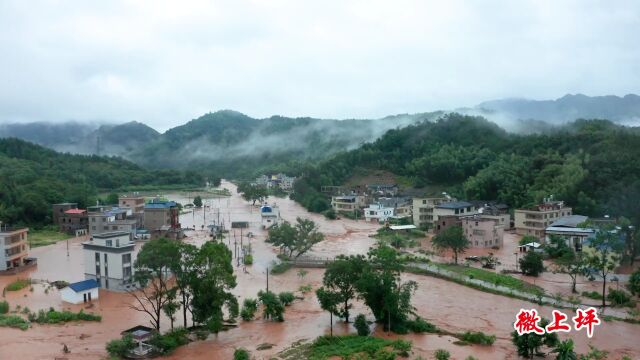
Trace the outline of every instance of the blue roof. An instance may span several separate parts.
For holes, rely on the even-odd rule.
[[[446,202],[436,206],[437,208],[452,209],[456,209],[468,207],[472,206],[472,204],[468,202],[464,201],[454,201],[452,202]]]
[[[70,288],[76,292],[84,291],[89,289],[98,288],[99,286],[96,280],[94,279],[90,279],[86,280],[70,284],[69,285]]]
[[[164,202],[154,202],[145,204],[145,208],[148,209],[158,209],[169,208],[177,206],[176,202],[172,201],[168,201]]]

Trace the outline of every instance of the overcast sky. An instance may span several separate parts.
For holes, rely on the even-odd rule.
[[[638,93],[640,84],[640,1],[492,1],[488,0],[466,1],[329,1],[124,1],[0,1],[0,123],[32,121],[141,121],[162,131],[213,110],[232,109],[260,118],[275,114],[332,118],[364,118],[475,105],[481,101],[505,97],[556,98],[570,92],[594,95]]]

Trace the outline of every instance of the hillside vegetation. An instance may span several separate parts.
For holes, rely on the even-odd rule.
[[[435,122],[425,122],[389,131],[379,139],[354,150],[341,153],[330,159],[304,169],[304,178],[296,183],[294,198],[310,210],[321,211],[329,207],[327,200],[319,191],[322,185],[341,185],[356,171],[376,169],[389,171],[408,179],[414,187],[422,188],[428,185],[441,185],[460,198],[484,200],[498,200],[516,208],[531,205],[550,195],[575,207],[575,213],[588,215],[617,214],[640,218],[640,145],[640,133],[637,128],[626,128],[605,120],[579,120],[560,128],[554,133],[519,135],[509,133],[483,118],[450,114]]]
[[[64,154],[21,140],[10,138],[0,140],[0,219],[6,224],[41,224],[50,222],[50,204],[65,201],[77,202],[81,208],[95,203],[96,195],[99,191],[120,189],[127,186],[150,185],[203,184],[205,178],[194,172],[183,172],[168,170],[147,170],[137,165],[119,158],[109,157]]]

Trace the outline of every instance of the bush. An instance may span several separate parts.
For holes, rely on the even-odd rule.
[[[330,220],[334,220],[337,219],[337,215],[335,211],[332,209],[328,209],[323,213],[326,218]]]
[[[450,353],[447,351],[443,349],[437,349],[435,353],[435,359],[438,360],[448,360],[450,357]]]
[[[73,321],[101,321],[101,316],[88,313],[84,313],[82,309],[78,313],[74,313],[66,310],[61,312],[57,311],[50,307],[49,311],[42,310],[42,309],[38,311],[37,315],[34,313],[29,314],[29,320],[41,324],[50,324],[63,323]]]
[[[170,331],[163,335],[157,334],[150,339],[149,342],[152,345],[157,347],[161,353],[166,354],[170,353],[178,347],[186,344],[189,342],[188,335],[188,331],[183,328],[177,328]]]
[[[17,291],[22,289],[30,285],[32,280],[28,279],[18,279],[10,283],[4,288],[8,291]]]
[[[607,300],[610,301],[611,305],[616,306],[628,306],[632,304],[631,297],[628,293],[622,290],[618,290],[609,288],[609,291],[607,295]]]
[[[580,294],[583,296],[592,299],[598,300],[602,300],[602,294],[596,291],[592,291],[588,292],[589,291],[584,291]]]
[[[257,299],[248,298],[244,300],[242,308],[240,314],[241,318],[246,321],[250,321],[254,319],[255,312],[257,311]]]
[[[261,302],[264,306],[263,317],[266,319],[271,319],[279,321],[284,321],[284,306],[277,295],[270,291],[264,292],[259,290],[258,296]]]
[[[628,289],[633,295],[640,296],[640,269],[638,269],[632,273],[629,279],[627,286]]]
[[[136,345],[131,335],[129,334],[124,334],[121,339],[116,339],[109,341],[106,345],[106,350],[110,356],[118,358],[122,358],[126,355],[129,350],[133,349]]]
[[[245,265],[252,265],[253,263],[253,256],[250,254],[248,254],[244,256],[244,260],[243,260]]]
[[[271,269],[271,274],[278,275],[276,274],[281,274],[285,272],[291,268],[292,267],[291,263],[287,262],[281,262],[279,263],[274,265]]]
[[[295,297],[293,293],[289,292],[280,292],[278,296],[283,305],[286,306],[290,305],[295,299]]]
[[[526,255],[519,260],[520,268],[523,274],[531,276],[537,276],[544,271],[543,259],[542,255],[533,251],[529,251]]]
[[[250,359],[250,355],[249,351],[243,348],[239,348],[234,351],[233,359],[236,360],[248,360]]]
[[[487,335],[482,332],[466,331],[461,337],[462,340],[469,343],[484,345],[492,345],[496,339],[496,335]]]
[[[30,326],[29,322],[25,320],[21,317],[16,315],[0,315],[0,327],[7,327],[18,328],[22,330],[27,330]]]
[[[358,336],[367,336],[370,334],[370,330],[369,325],[366,320],[365,315],[361,314],[360,314],[358,315],[357,315],[354,322],[354,327],[356,328]]]
[[[407,322],[407,326],[410,331],[417,333],[437,333],[438,331],[437,327],[434,325],[426,321],[420,317],[417,317],[415,320]]]
[[[312,290],[312,286],[309,284],[305,285],[301,285],[299,288],[299,291],[304,294],[305,293],[310,292]]]
[[[10,307],[8,302],[6,301],[0,301],[0,314],[5,314],[9,312]]]
[[[393,349],[397,350],[401,356],[405,357],[409,356],[409,352],[410,352],[412,347],[412,343],[410,341],[404,340],[398,340],[392,345]]]

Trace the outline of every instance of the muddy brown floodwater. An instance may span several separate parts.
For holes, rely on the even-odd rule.
[[[470,354],[480,359],[508,359],[517,358],[509,338],[516,312],[521,308],[537,308],[546,318],[551,315],[552,308],[538,306],[527,302],[482,292],[440,279],[406,273],[402,278],[416,281],[419,286],[412,300],[418,314],[440,327],[452,331],[478,330],[497,335],[499,340],[491,347],[453,345],[453,337],[434,335],[407,335],[402,337],[414,341],[414,355],[430,358],[436,349],[443,348],[450,351],[453,359],[463,359]],[[71,359],[101,359],[106,357],[105,344],[108,340],[119,337],[121,331],[139,324],[149,324],[146,316],[129,308],[132,300],[127,294],[101,291],[99,300],[85,310],[102,314],[103,322],[80,322],[61,325],[35,325],[26,331],[0,327],[0,359],[52,359],[56,357]],[[286,309],[285,322],[279,323],[257,320],[250,322],[240,321],[238,327],[177,349],[168,359],[231,359],[235,348],[246,347],[258,359],[268,359],[298,340],[311,339],[329,332],[329,314],[321,310],[311,291]],[[185,241],[199,245],[208,240],[208,234],[200,228],[218,219],[228,227],[230,221],[248,221],[251,227],[243,232],[242,242],[251,244],[255,262],[245,270],[236,266],[237,286],[234,291],[241,301],[247,297],[256,297],[256,293],[266,285],[266,270],[276,258],[277,251],[264,242],[267,232],[261,229],[258,208],[251,206],[237,195],[233,184],[225,181],[221,184],[234,194],[229,198],[206,198],[207,211],[197,210],[181,215],[182,226],[198,229],[188,231]],[[293,222],[298,215],[315,221],[326,236],[326,240],[315,246],[309,256],[330,258],[340,254],[364,254],[375,241],[369,237],[379,226],[375,224],[350,220],[329,221],[316,214],[311,214],[289,199],[271,198],[269,203],[276,202],[284,219]],[[30,253],[38,258],[38,268],[20,275],[34,279],[75,281],[83,279],[82,239],[74,239],[70,241],[68,258],[66,242],[34,249]],[[589,344],[608,351],[618,359],[624,354],[640,359],[640,326],[614,320],[597,327],[593,338],[589,340],[583,332],[571,334],[579,352],[587,352]],[[34,310],[50,308],[78,310],[84,307],[62,303],[58,291],[36,283],[31,292],[28,288],[14,293],[7,293],[6,298],[14,309],[16,305]],[[323,269],[309,269],[306,277],[300,278],[294,269],[283,274],[269,276],[269,289],[275,291],[297,291],[301,285],[311,284],[314,290],[321,285]],[[351,325],[336,321],[333,333],[342,334],[355,332]],[[234,251],[234,241],[240,242],[240,233],[232,231],[224,242]],[[352,314],[365,313],[370,321],[372,316],[362,303],[356,303]],[[184,194],[170,193],[165,197],[184,203],[191,202]],[[14,280],[16,276],[0,277],[0,288]],[[273,348],[257,352],[256,346],[263,343],[275,344]],[[64,355],[61,350],[65,343],[72,353]],[[169,329],[169,319],[162,319],[162,328]],[[387,337],[380,329],[374,329],[377,336]],[[563,279],[559,276],[548,281],[558,281],[561,288]],[[255,236],[248,240],[245,231],[252,232]],[[182,324],[182,317],[177,315],[177,323]],[[504,251],[506,257],[511,248]]]

